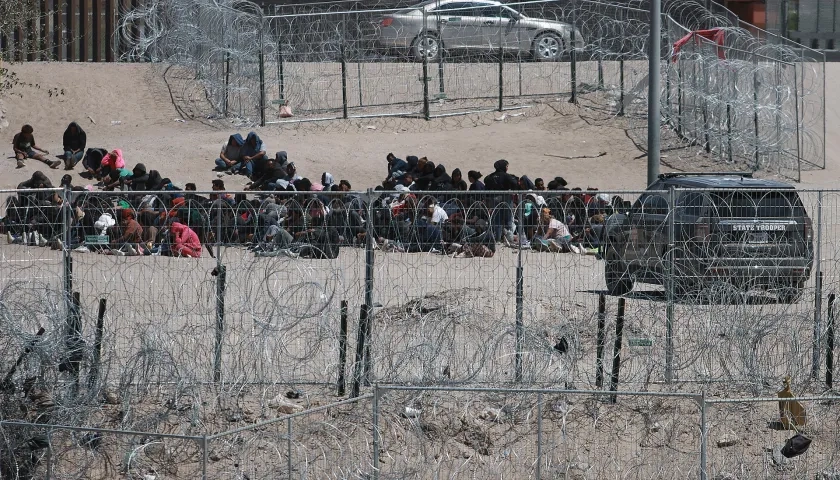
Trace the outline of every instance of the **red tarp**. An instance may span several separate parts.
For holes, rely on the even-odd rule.
[[[715,29],[701,30],[691,32],[674,43],[673,50],[672,61],[676,62],[681,49],[684,46],[692,39],[699,45],[701,37],[714,42],[718,45],[717,54],[719,58],[725,60],[725,53],[723,48],[724,40],[724,30],[720,28],[713,28]]]

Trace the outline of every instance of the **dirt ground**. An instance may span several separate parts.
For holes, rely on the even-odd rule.
[[[255,128],[270,152],[286,150],[302,175],[316,180],[327,170],[337,179],[348,179],[356,190],[375,187],[385,175],[385,154],[424,156],[447,167],[491,173],[494,160],[508,158],[513,174],[549,179],[563,175],[571,186],[596,187],[603,190],[640,189],[645,187],[646,159],[628,134],[629,122],[618,119],[592,121],[595,115],[585,107],[575,108],[562,101],[553,103],[554,108],[522,109],[523,115],[498,121],[499,112],[435,119],[429,122],[417,119],[366,119]],[[88,134],[88,147],[122,148],[128,165],[141,162],[180,183],[195,182],[200,189],[208,189],[216,174],[211,171],[221,145],[232,132],[247,133],[247,127],[237,127],[227,120],[207,120],[187,89],[163,78],[163,66],[144,64],[47,63],[36,62],[7,65],[21,81],[3,101],[9,126],[0,131],[4,139],[0,153],[0,188],[12,188],[36,170],[50,170],[44,165],[31,159],[24,168],[16,170],[10,140],[24,122],[33,125],[38,145],[60,155],[62,133],[70,121],[78,121]],[[827,89],[827,170],[804,171],[801,187],[830,187],[839,168],[837,142],[839,92]],[[662,171],[677,170],[720,169],[714,162],[700,161],[695,149],[664,153]],[[840,72],[840,66],[827,64],[828,86]],[[244,177],[227,177],[228,188],[241,188],[245,182]],[[605,151],[602,157],[570,160],[545,155],[592,156]],[[57,184],[64,170],[47,171],[48,176]],[[88,183],[77,176],[78,166],[73,178],[76,185]]]
[[[381,398],[381,459],[385,478],[535,478],[537,420],[543,419],[542,478],[683,478],[697,475],[699,411],[693,401],[620,400],[616,407],[592,398],[443,393],[391,394]],[[497,112],[433,120],[377,119],[257,128],[269,151],[286,150],[303,175],[316,179],[324,170],[360,189],[375,186],[385,174],[385,153],[424,155],[451,168],[490,170],[496,158],[510,159],[512,173],[549,179],[560,174],[573,186],[635,191],[644,187],[646,160],[620,120],[593,122],[591,113],[562,102],[501,121]],[[232,131],[247,132],[227,121],[206,119],[187,101],[175,99],[156,65],[27,63],[10,66],[23,83],[3,100],[9,127],[0,131],[0,188],[11,188],[41,169],[57,184],[63,173],[31,160],[16,170],[9,141],[22,123],[32,123],[39,146],[60,154],[62,132],[70,121],[78,121],[88,133],[88,145],[123,149],[129,166],[139,161],[180,183],[192,181],[205,190],[216,176],[210,169],[221,145]],[[199,392],[175,408],[165,402],[167,395],[150,393],[144,399],[128,390],[116,403],[99,406],[103,426],[119,426],[149,418],[148,431],[224,430],[279,416],[277,409],[267,410],[268,400],[291,389],[292,380],[334,373],[333,357],[335,338],[313,323],[270,336],[275,311],[260,311],[248,302],[252,288],[281,291],[294,283],[336,284],[326,297],[333,321],[339,299],[360,299],[363,252],[347,249],[333,266],[273,259],[253,259],[242,251],[225,254],[232,274],[250,278],[228,293],[235,335],[225,346],[224,375],[247,372],[246,380],[271,385],[260,392]],[[512,270],[516,263],[516,251],[508,249],[486,262],[419,255],[380,254],[376,276],[376,298],[386,309],[381,319],[405,341],[379,342],[381,358],[399,358],[401,365],[376,364],[387,374],[419,383],[432,381],[446,368],[448,381],[471,380],[475,343],[509,361],[511,335],[501,327],[476,343],[477,322],[509,323],[515,302]],[[97,298],[110,295],[108,315],[129,325],[110,328],[105,359],[116,359],[108,381],[130,377],[147,386],[170,376],[168,357],[203,366],[174,375],[198,385],[209,376],[214,260],[175,263],[182,259],[127,259],[73,254],[89,331]],[[602,269],[594,257],[552,256],[530,252],[525,255],[527,344],[534,352],[525,376],[575,378],[577,388],[591,388],[597,292],[603,288]],[[831,468],[837,455],[837,407],[812,401],[814,445],[811,455],[782,464],[771,451],[791,435],[766,428],[777,413],[776,404],[724,404],[709,411],[710,470],[722,478],[810,478]],[[789,307],[772,304],[677,306],[679,345],[759,335],[748,328],[773,327],[758,352],[801,360],[808,356],[808,330],[813,313],[806,301]],[[367,478],[372,457],[371,404],[334,409],[295,423],[292,468],[299,477]],[[286,422],[211,443],[211,478],[276,478],[286,474]],[[199,452],[193,442],[157,441],[151,436],[108,447],[110,465],[99,477],[114,478],[120,469],[138,475],[154,471],[158,478],[196,478]],[[679,364],[689,378],[711,378],[754,371],[748,349],[735,340],[707,350],[708,358],[693,357],[694,350],[677,351]],[[490,317],[475,307],[472,318],[449,311],[457,321],[435,314],[397,313],[419,297],[405,292],[418,285],[417,291],[477,288],[468,306],[488,308]],[[58,252],[4,246],[4,277],[15,269],[58,288],[61,264]],[[840,91],[827,90],[827,169],[803,172],[802,188],[834,188],[839,166]],[[642,292],[628,300],[628,338],[662,338],[663,302]],[[621,387],[657,389],[649,381],[661,375],[661,347],[625,349]],[[57,438],[56,465],[70,478],[91,476],[102,457],[76,447],[76,438]],[[809,364],[769,364],[756,391],[717,391],[728,396],[772,395],[779,387],[772,381],[794,370],[804,379]],[[576,361],[563,363],[538,352],[554,333],[578,338]],[[667,154],[662,169],[720,168],[686,150]],[[307,408],[336,400],[327,388],[303,387],[307,398],[292,402]],[[152,361],[142,356],[123,361],[144,338],[148,351],[172,353]],[[424,352],[458,327],[455,344]],[[280,363],[290,352],[308,360],[304,367]],[[593,155],[605,151],[599,158],[566,160],[544,154]],[[494,379],[511,363],[482,365]],[[151,318],[185,321],[160,330]],[[829,63],[827,85],[840,75],[840,67]],[[244,177],[226,177],[230,189],[243,187]],[[137,451],[134,467],[126,468],[126,452]],[[423,411],[417,418],[405,414],[407,404]],[[817,393],[813,384],[799,385],[799,393]],[[201,329],[209,333],[203,343],[194,341]],[[501,274],[486,276],[488,261]],[[178,306],[161,313],[155,306],[174,304]],[[813,299],[813,279],[805,298]],[[827,267],[827,282],[836,277]]]

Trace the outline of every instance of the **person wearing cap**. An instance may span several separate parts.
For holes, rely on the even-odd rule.
[[[133,210],[129,208],[124,208],[121,212],[121,219],[120,223],[121,227],[119,231],[120,235],[111,242],[112,247],[111,252],[117,255],[135,255],[143,253],[141,246],[143,242],[143,228],[136,219],[136,216]],[[137,248],[141,248],[139,252]]]
[[[470,183],[469,190],[472,191],[482,191],[486,189],[484,183],[479,180],[484,176],[479,171],[471,170],[468,173],[468,179]]]

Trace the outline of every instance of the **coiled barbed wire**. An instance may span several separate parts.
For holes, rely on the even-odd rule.
[[[339,118],[346,103],[351,116],[399,115],[388,120],[389,127],[407,122],[398,116],[423,117],[422,67],[407,52],[385,53],[374,44],[381,18],[406,6],[398,2],[367,4],[318,3],[286,5],[261,14],[245,1],[152,1],[125,16],[119,31],[130,46],[123,59],[150,59],[178,67],[169,73],[179,101],[190,103],[198,114],[212,118],[226,114],[251,124],[260,121],[260,59],[263,55],[267,118],[271,122]],[[666,2],[662,54],[673,60],[663,65],[663,111],[666,151],[693,143],[717,161],[799,179],[801,168],[824,167],[822,84],[824,69],[819,54],[741,23],[732,13],[716,5],[711,11],[696,2]],[[585,43],[577,63],[577,101],[607,119],[623,113],[628,119],[628,133],[642,149],[646,143],[646,65],[648,38],[647,3],[572,0],[518,2],[507,5],[531,17],[576,24]],[[452,52],[429,64],[428,75],[431,117],[498,109],[499,79],[498,54],[491,49],[472,52]],[[543,103],[572,92],[569,62],[532,62],[527,51],[502,57],[505,104],[511,108]],[[721,29],[721,45],[708,40],[688,42],[678,54],[672,46],[682,37],[700,29]],[[275,104],[287,104],[295,114],[292,119],[277,118]],[[679,154],[690,160],[697,149]],[[467,126],[475,119],[451,120]],[[329,123],[317,128],[343,128]],[[348,66],[342,70],[342,57]]]

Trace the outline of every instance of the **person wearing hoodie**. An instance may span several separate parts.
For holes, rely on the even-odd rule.
[[[418,190],[423,191],[429,190],[435,177],[435,170],[436,168],[434,163],[429,161],[421,162],[423,166],[423,170],[421,175],[415,178],[415,182]]]
[[[451,177],[451,189],[454,190],[466,191],[468,188],[467,183],[463,179],[461,169],[457,168],[453,170]]]
[[[170,231],[172,242],[170,252],[172,256],[197,258],[201,256],[202,252],[202,246],[196,233],[187,226],[177,221],[173,221],[170,226]]]
[[[47,164],[52,168],[58,168],[61,164],[60,160],[49,161],[46,156],[50,153],[47,150],[37,147],[33,134],[34,130],[32,126],[28,125],[24,125],[19,133],[13,137],[13,148],[17,162],[17,168],[21,168],[25,166],[24,162],[26,158],[33,158]]]
[[[247,175],[250,178],[254,176],[256,170],[259,175],[263,173],[260,168],[265,166],[263,162],[267,156],[262,141],[256,133],[252,131],[247,136],[241,150],[241,160],[239,164],[232,168],[233,172]]]
[[[223,144],[219,156],[215,161],[216,168],[221,171],[230,173],[231,170],[241,162],[242,150],[245,141],[239,133],[237,133],[230,136],[228,142]]]
[[[128,187],[129,190],[139,191],[143,191],[147,190],[147,183],[150,177],[143,163],[138,163],[132,170],[131,174],[123,179],[124,184]]]
[[[449,190],[453,187],[451,185],[452,181],[451,177],[447,173],[444,164],[438,164],[435,168],[432,180],[429,189],[435,191],[442,191]]]
[[[83,158],[86,146],[86,134],[82,128],[74,121],[69,124],[63,135],[64,162],[66,170],[72,170],[79,161]]]
[[[523,176],[519,178],[518,183],[520,190],[532,191],[536,189],[534,182],[530,180],[530,179],[527,175],[523,175]]]
[[[122,151],[121,149],[114,149],[103,157],[99,167],[95,172],[96,177],[101,179],[109,175],[113,171],[125,168],[125,162]]]

